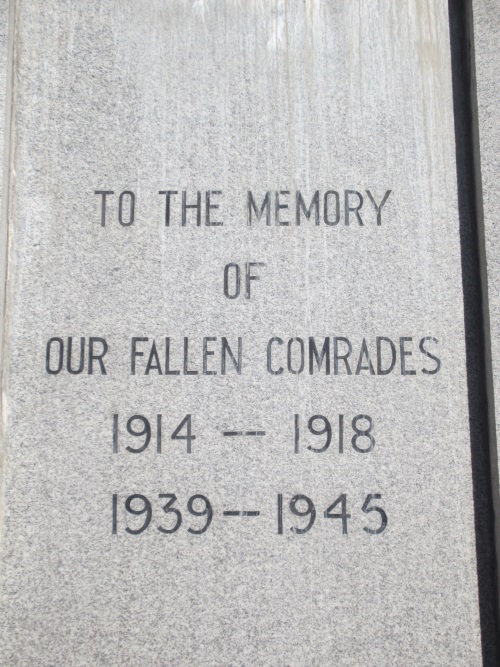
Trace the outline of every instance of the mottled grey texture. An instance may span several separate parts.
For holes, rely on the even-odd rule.
[[[6,126],[10,129],[10,89],[12,65],[8,56],[12,53],[12,49],[9,31],[9,13],[13,5],[7,0],[0,0],[0,166],[0,292],[0,322],[4,322],[4,313],[6,290],[7,255],[8,237],[8,229],[6,205],[8,198],[3,196],[7,186],[3,176],[8,173],[8,165],[9,157],[5,149],[10,143],[5,141],[6,133]],[[0,330],[0,376],[3,366],[2,362],[4,349],[3,342],[3,326]]]
[[[481,665],[477,601],[448,25],[445,1],[396,0],[298,3],[105,0],[37,3],[18,0],[10,205],[11,244],[8,303],[9,354],[4,406],[6,419],[0,663],[10,665],[373,667],[426,665],[471,667]],[[364,336],[373,352],[376,336],[436,337],[443,370],[435,376],[268,375],[264,351],[269,337],[348,336],[359,347]],[[379,198],[391,188],[381,225],[275,227],[245,226],[245,192],[275,190],[370,189]],[[130,336],[195,340],[197,366],[201,336],[244,337],[243,375],[174,377],[129,374]],[[188,534],[189,515],[176,535],[163,536],[153,526],[139,537],[126,534],[121,510],[118,536],[111,535],[111,495],[176,493],[182,510],[193,493],[206,493],[217,514],[205,536]],[[376,447],[371,454],[356,454],[346,433],[344,452],[293,452],[293,413],[306,417],[369,414],[375,421]],[[110,346],[107,377],[45,373],[45,344],[51,336],[106,336]],[[223,190],[222,228],[163,226],[164,202],[157,190]],[[112,454],[111,415],[154,414],[164,414],[164,453]],[[224,264],[256,260],[267,264],[251,300],[227,301],[221,291]],[[316,526],[306,535],[293,534],[288,511],[283,535],[276,535],[276,497],[281,491],[287,504],[293,494],[308,494],[317,505]],[[122,229],[114,218],[102,229],[96,188],[137,192],[137,223]],[[361,529],[375,519],[359,511],[367,493],[380,493],[390,521],[385,534],[370,536]],[[342,493],[348,493],[349,535],[342,535],[338,520],[324,520],[323,511]],[[197,438],[191,455],[168,434],[189,411]],[[223,439],[221,430],[266,429],[266,438],[246,441]],[[259,509],[260,518],[222,519],[223,509]],[[409,363],[420,371],[422,360],[417,354]]]
[[[8,47],[8,28],[9,6],[9,0],[0,0],[0,156],[3,156],[4,150],[4,131],[6,92],[6,78]],[[0,174],[0,195],[1,193],[2,176]]]
[[[500,555],[500,493],[498,448],[500,441],[500,235],[500,204],[498,198],[498,179],[500,172],[500,82],[499,74],[500,62],[499,48],[500,30],[500,8],[495,0],[474,0],[472,5],[473,13],[475,83],[477,118],[477,157],[476,161],[477,179],[477,200],[481,242],[482,246],[484,306],[486,326],[486,361],[489,389],[491,456],[496,529],[497,559]]]

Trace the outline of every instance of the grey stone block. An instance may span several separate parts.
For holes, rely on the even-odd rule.
[[[499,259],[500,237],[497,229],[500,209],[496,196],[496,183],[500,167],[500,115],[498,111],[500,96],[498,40],[500,36],[500,12],[495,3],[488,0],[474,0],[472,7],[474,42],[475,108],[477,113],[476,124],[477,135],[476,140],[476,186],[482,257],[483,279],[483,304],[486,326],[486,366],[489,394],[491,456],[493,494],[495,507],[497,544],[497,560],[500,553],[500,497],[498,452],[500,415],[499,397],[500,393],[499,343],[500,323]]]
[[[7,294],[7,361],[4,375],[5,465],[0,660],[3,665],[348,666],[481,665],[447,3],[436,0],[314,3],[89,0],[84,3],[17,1],[12,161],[9,177],[11,245]],[[242,295],[230,300],[224,294],[224,266],[238,264],[242,272]],[[69,373],[57,349],[73,338],[73,371],[78,371],[79,338],[84,337],[86,357],[81,373]],[[105,376],[95,359],[89,375],[89,337],[106,339]],[[262,218],[248,226],[248,190],[259,212],[269,190],[269,225]],[[222,373],[223,337],[237,360],[238,339],[242,339],[242,367],[239,375],[226,349],[226,374]],[[131,452],[146,440],[126,432],[142,430],[141,414],[153,428],[150,444],[140,453]],[[196,439],[190,442],[171,437],[188,413]],[[200,226],[191,208],[182,226],[182,192],[194,204],[201,192]],[[251,269],[260,276],[245,299],[245,263],[264,263]],[[203,493],[213,507],[213,519],[204,534]],[[329,340],[330,372],[315,359]],[[134,222],[130,223],[130,194],[123,197],[119,224],[119,193],[134,192]],[[222,192],[211,196],[210,219],[224,225],[207,225],[205,192]],[[301,225],[297,225],[297,191],[309,208],[309,220],[300,206]],[[177,191],[165,226],[167,189]],[[368,193],[379,203],[391,191],[379,217]],[[102,196],[94,191],[109,191],[102,227]],[[169,368],[179,375],[166,375],[166,338],[169,339]],[[132,338],[136,340],[135,374],[131,374]],[[223,435],[229,432],[265,432],[265,435]],[[159,452],[157,415],[161,415],[161,452]],[[314,194],[318,191],[318,224],[315,222]],[[189,358],[184,362],[184,339],[189,339]],[[236,269],[228,270],[230,294]],[[45,351],[51,338],[49,374]],[[227,512],[260,512],[252,517]]]

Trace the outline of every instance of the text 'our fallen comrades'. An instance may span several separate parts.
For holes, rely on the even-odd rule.
[[[441,361],[438,355],[439,341],[433,335],[389,337],[385,336],[349,338],[344,336],[323,337],[303,336],[271,336],[266,343],[250,340],[247,345],[260,352],[261,362],[255,365],[255,354],[245,359],[245,347],[243,337],[207,336],[194,339],[186,336],[153,338],[146,336],[134,336],[130,339],[129,356],[129,374],[134,375],[163,376],[211,376],[250,373],[265,371],[273,376],[296,375],[343,375],[350,376],[369,375],[384,376],[395,374],[403,376],[434,376],[441,370]],[[45,351],[45,368],[49,376],[67,372],[71,375],[107,375],[113,347],[104,337],[53,336],[47,341]]]

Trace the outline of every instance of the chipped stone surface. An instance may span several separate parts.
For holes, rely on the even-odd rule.
[[[438,0],[321,2],[87,0],[83,3],[17,1],[12,165],[10,175],[11,250],[8,289],[8,360],[4,387],[5,453],[0,664],[16,665],[318,666],[450,665],[468,667],[481,665],[476,574],[447,3]],[[46,345],[51,337],[107,339],[106,375],[46,372]],[[198,191],[222,191],[212,218],[223,226],[196,226],[191,209],[185,228],[180,223],[179,195],[173,202],[171,225],[165,227],[165,190],[187,191],[191,203]],[[307,351],[310,337],[331,343],[331,370],[289,372],[286,354],[288,340],[302,338]],[[315,191],[338,191],[341,216],[335,226],[306,220],[294,225],[296,190],[310,202]],[[224,297],[224,265],[262,262],[249,299]],[[126,451],[138,441],[126,433],[127,418],[140,414],[151,420],[154,438],[141,455]],[[272,223],[247,223],[247,193],[273,192]],[[144,495],[154,505],[151,525],[138,536],[125,531],[140,528],[144,518],[127,515],[124,502],[132,493]],[[351,422],[357,414],[373,418],[374,449],[366,454],[355,450]],[[203,535],[188,533],[205,523],[188,512],[187,501],[196,493],[209,497],[215,516]],[[316,507],[315,525],[304,535],[290,530],[308,524],[289,510],[296,494],[308,495]],[[221,374],[219,343],[224,336],[235,350],[242,337],[242,372]],[[154,337],[164,371],[165,337],[169,337],[176,376],[144,371]],[[388,375],[377,374],[377,336],[395,341],[396,363]],[[308,419],[325,414],[333,426],[332,444],[324,453],[311,451],[326,440],[307,431]],[[124,227],[117,220],[118,193],[136,193],[135,224]],[[174,494],[183,519],[177,532],[165,535],[156,528],[175,525],[158,494]],[[353,214],[345,225],[345,190],[363,193],[362,227]],[[381,525],[379,512],[362,513],[368,494],[378,494],[389,523],[380,535],[365,532]],[[192,414],[192,451],[170,436],[186,414]],[[342,493],[347,495],[347,535],[339,518],[325,518],[324,512]],[[341,337],[352,343],[351,374],[332,358]],[[203,375],[203,337],[217,337],[206,365],[218,375]],[[291,208],[277,210],[291,225],[274,225],[276,189]],[[189,338],[192,376],[182,374],[183,337]],[[149,338],[140,343],[135,375],[131,375],[131,337]],[[391,189],[379,224],[367,191],[378,201]],[[101,226],[101,199],[94,191],[109,190],[105,226]],[[265,430],[266,436],[223,436],[230,431]],[[162,451],[157,453],[156,415],[162,414]],[[300,344],[294,341],[290,369],[298,371]],[[260,511],[257,517],[223,516],[229,510]],[[113,453],[113,417],[119,416],[117,453]],[[112,534],[112,495],[117,494],[116,534]],[[271,367],[278,375],[267,371],[266,347],[273,337]],[[339,415],[344,415],[343,453],[339,453]],[[278,496],[283,498],[283,532],[279,535]],[[364,340],[374,368],[361,355]],[[296,454],[295,414],[301,430]],[[381,368],[388,368],[386,345]]]

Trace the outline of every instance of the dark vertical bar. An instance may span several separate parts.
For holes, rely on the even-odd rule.
[[[161,455],[162,445],[162,415],[158,413],[157,418],[157,453]]]
[[[278,494],[278,534],[283,534],[283,498],[282,494]]]
[[[481,194],[477,187],[480,182],[477,171],[480,166],[476,163],[477,113],[475,106],[473,59],[473,33],[471,0],[448,0],[456,148],[458,199],[464,305],[464,318],[472,473],[474,504],[479,604],[483,662],[486,667],[497,667],[500,663],[497,565],[495,547],[492,471],[490,457],[490,443],[485,338],[487,299],[481,280],[482,237],[478,210]]]
[[[113,494],[112,501],[112,534],[117,534],[117,494]]]
[[[118,451],[118,414],[114,414],[113,417],[113,452],[115,455]]]
[[[344,449],[344,416],[343,414],[339,414],[339,453],[342,454]]]
[[[294,418],[294,452],[297,454],[299,451],[299,415],[295,413]]]

